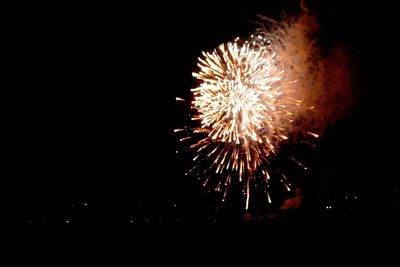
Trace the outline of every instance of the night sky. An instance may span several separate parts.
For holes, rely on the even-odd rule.
[[[244,219],[244,205],[234,198],[222,206],[213,193],[207,193],[194,178],[185,176],[189,159],[175,153],[181,149],[173,130],[186,124],[189,115],[184,107],[175,101],[176,95],[190,100],[190,90],[195,84],[192,74],[202,50],[207,51],[238,36],[246,36],[254,28],[251,22],[259,14],[276,18],[284,11],[288,14],[299,14],[297,0],[248,0],[235,4],[230,1],[202,1],[186,3],[146,3],[109,6],[105,4],[40,6],[33,4],[14,8],[15,15],[8,22],[11,34],[7,76],[13,81],[5,85],[7,93],[5,114],[7,139],[3,139],[7,147],[5,164],[10,170],[1,178],[6,181],[7,205],[13,212],[8,221],[16,224],[77,225],[141,225],[255,223]],[[305,1],[320,23],[319,42],[324,51],[339,43],[348,48],[353,59],[355,103],[346,115],[325,131],[309,161],[311,171],[302,177],[305,197],[303,210],[292,220],[322,219],[353,220],[393,220],[399,213],[400,197],[397,167],[398,135],[397,99],[398,79],[396,63],[399,59],[397,34],[398,14],[380,1],[378,6],[361,1],[314,1]],[[260,218],[259,223],[270,224],[273,219]]]

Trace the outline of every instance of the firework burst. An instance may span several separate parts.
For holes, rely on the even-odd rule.
[[[301,77],[294,74],[293,61],[287,54],[288,44],[284,43],[288,32],[283,28],[279,28],[279,34],[260,34],[256,36],[252,36],[246,41],[242,41],[238,38],[233,42],[222,44],[211,52],[203,52],[202,57],[198,59],[198,71],[193,74],[199,85],[191,90],[193,94],[192,109],[194,113],[192,120],[196,121],[197,125],[191,128],[191,134],[180,141],[190,141],[190,148],[194,150],[193,160],[197,163],[191,171],[207,164],[200,172],[204,179],[204,186],[210,185],[214,187],[216,191],[222,191],[224,200],[228,189],[234,178],[243,183],[243,192],[246,197],[246,210],[249,206],[250,189],[252,182],[263,183],[267,188],[271,175],[271,159],[276,155],[280,145],[288,140],[295,127],[293,123],[305,108],[300,97],[302,87],[297,79]],[[278,170],[273,172],[279,174],[281,181],[289,191],[290,184],[285,175]],[[271,202],[269,191],[265,190],[267,202]],[[293,158],[298,165],[303,165]],[[176,132],[184,130],[177,128]]]

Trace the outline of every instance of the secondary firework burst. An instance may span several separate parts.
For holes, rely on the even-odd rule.
[[[271,167],[271,160],[277,153],[281,144],[287,141],[294,129],[293,123],[304,108],[302,101],[299,97],[299,86],[296,77],[293,73],[291,63],[287,58],[281,36],[267,35],[252,35],[247,41],[243,41],[238,38],[233,42],[222,44],[211,52],[203,52],[198,61],[198,71],[192,74],[198,80],[198,86],[191,90],[194,98],[191,105],[194,114],[191,119],[197,124],[189,129],[190,134],[180,140],[189,142],[189,146],[194,152],[193,160],[196,164],[192,171],[199,171],[204,178],[204,186],[212,186],[217,191],[223,191],[223,201],[234,178],[243,183],[243,192],[246,197],[246,210],[249,206],[250,190],[252,183],[261,183],[265,185],[265,194],[267,202],[271,203],[271,198],[267,189],[271,176],[278,174],[279,178],[286,188],[290,191],[290,183],[282,172]],[[187,132],[188,128],[174,130]],[[296,161],[302,167],[300,162]]]

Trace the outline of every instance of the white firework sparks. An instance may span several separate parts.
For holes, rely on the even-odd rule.
[[[288,48],[293,48],[285,43],[286,28],[279,28],[279,35],[275,36],[269,32],[263,35],[252,36],[249,41],[241,42],[238,38],[233,42],[222,44],[211,52],[204,52],[198,63],[199,71],[192,74],[199,82],[198,86],[191,90],[193,94],[192,108],[195,112],[192,120],[199,121],[199,125],[193,128],[193,135],[180,140],[194,140],[190,147],[195,150],[194,161],[199,162],[206,161],[211,165],[204,169],[203,174],[206,178],[204,184],[208,184],[215,173],[220,177],[214,184],[216,191],[224,191],[224,198],[233,178],[244,183],[244,193],[246,197],[246,210],[249,206],[250,188],[251,181],[260,180],[267,185],[270,178],[270,160],[277,152],[280,145],[287,140],[294,129],[293,122],[305,108],[299,97],[301,88],[296,80],[301,76],[296,76],[293,65],[299,57],[293,59],[288,56]],[[290,191],[290,185],[285,175],[281,172],[277,171],[283,184]],[[270,204],[271,198],[266,189],[266,199]],[[294,66],[301,70],[303,66]],[[298,161],[294,160],[298,165],[303,166]]]

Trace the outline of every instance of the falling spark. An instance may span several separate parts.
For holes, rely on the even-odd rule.
[[[299,166],[305,170],[309,169],[306,167],[308,166],[306,166],[302,163],[294,158],[290,156],[289,158]]]
[[[185,99],[178,97],[176,97],[176,101],[186,102],[185,101]]]
[[[266,192],[267,196],[267,199],[268,203],[272,203],[270,196],[268,192]]]
[[[307,132],[307,134],[308,134],[314,137],[314,138],[318,138],[320,136],[318,134],[310,132]]]

